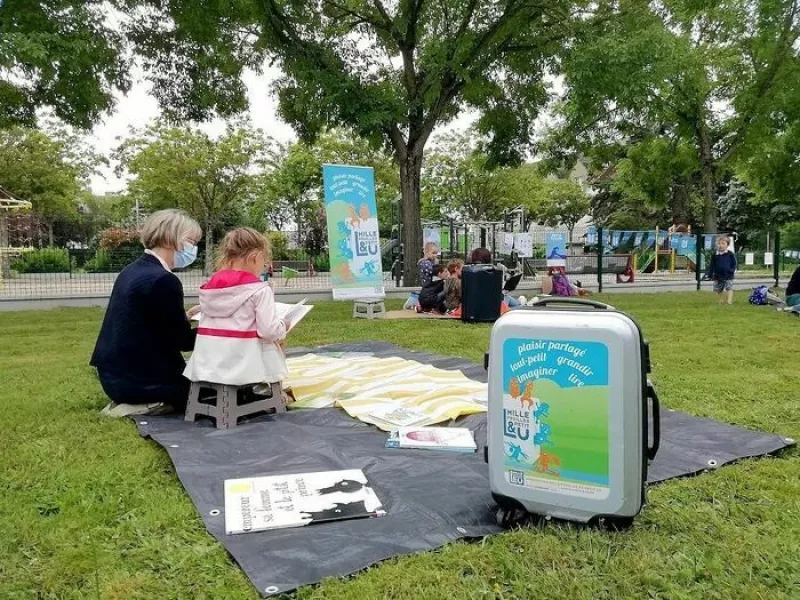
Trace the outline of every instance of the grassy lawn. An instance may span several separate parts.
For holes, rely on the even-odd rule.
[[[94,309],[71,309],[46,312],[0,314],[0,598],[258,598],[248,581],[208,533],[176,477],[166,454],[156,444],[140,439],[132,422],[103,419],[98,412],[106,401],[87,363],[103,313]],[[457,543],[436,552],[392,560],[346,581],[332,580],[297,593],[298,598],[592,599],[597,598],[800,598],[800,452],[796,448],[779,457],[748,461],[697,477],[662,484],[650,490],[650,502],[630,532],[618,534],[553,524],[496,536],[481,543]],[[637,318],[651,344],[655,381],[664,405],[694,414],[800,439],[800,405],[796,351],[800,320],[746,304],[746,294],[737,295],[738,305],[718,307],[710,293],[664,294],[658,296],[620,295],[609,300]],[[291,336],[293,345],[315,345],[349,340],[382,339],[408,347],[480,360],[488,344],[488,327],[438,321],[352,321],[350,304],[319,305]]]

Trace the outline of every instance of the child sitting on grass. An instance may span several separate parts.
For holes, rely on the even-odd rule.
[[[280,382],[287,376],[286,360],[280,344],[286,336],[288,324],[277,316],[274,295],[270,285],[259,278],[271,256],[270,241],[263,235],[250,227],[231,230],[224,238],[219,248],[218,270],[199,291],[201,315],[195,348],[183,375],[190,380],[232,385],[244,385]]]
[[[440,264],[435,264],[432,270],[432,278],[431,282],[423,286],[419,295],[419,308],[421,312],[437,311],[441,313],[446,313],[444,285],[449,276],[447,268]]]
[[[735,272],[737,268],[737,260],[735,254],[729,250],[730,243],[728,237],[720,237],[717,241],[717,252],[712,258],[708,267],[707,278],[714,280],[714,291],[718,294],[719,304],[723,304],[727,294],[727,304],[731,305],[733,302],[733,283]]]

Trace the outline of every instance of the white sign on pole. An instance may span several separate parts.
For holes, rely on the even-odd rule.
[[[746,253],[745,256],[745,264],[748,265],[754,265],[754,253]]]
[[[772,266],[774,261],[773,253],[771,252],[766,252],[764,255],[764,262],[765,266]]]
[[[509,255],[512,253],[514,246],[514,233],[504,233],[502,239],[502,255]]]
[[[441,241],[441,233],[439,228],[423,228],[423,244],[433,243],[440,247]]]
[[[530,233],[516,233],[514,242],[516,247],[521,258],[533,258],[533,235]]]

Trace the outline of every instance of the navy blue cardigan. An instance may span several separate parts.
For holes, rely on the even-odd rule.
[[[121,378],[145,384],[171,383],[181,379],[185,364],[181,351],[193,350],[196,335],[185,312],[183,289],[179,278],[165,269],[156,257],[145,254],[123,270],[116,279],[90,364],[98,369]]]
[[[726,281],[733,280],[737,265],[737,260],[735,254],[729,250],[723,254],[714,254],[710,262],[708,270],[708,278],[715,280]]]

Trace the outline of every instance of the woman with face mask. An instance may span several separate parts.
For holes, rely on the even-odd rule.
[[[111,402],[102,412],[110,416],[124,416],[138,414],[161,414],[185,408],[190,384],[182,375],[186,365],[181,352],[193,350],[196,334],[190,323],[191,312],[185,312],[182,282],[171,270],[186,267],[195,261],[202,230],[195,221],[179,210],[169,209],[156,212],[145,221],[140,237],[145,248],[143,256],[125,268],[116,279],[90,364],[96,368],[101,385]]]

